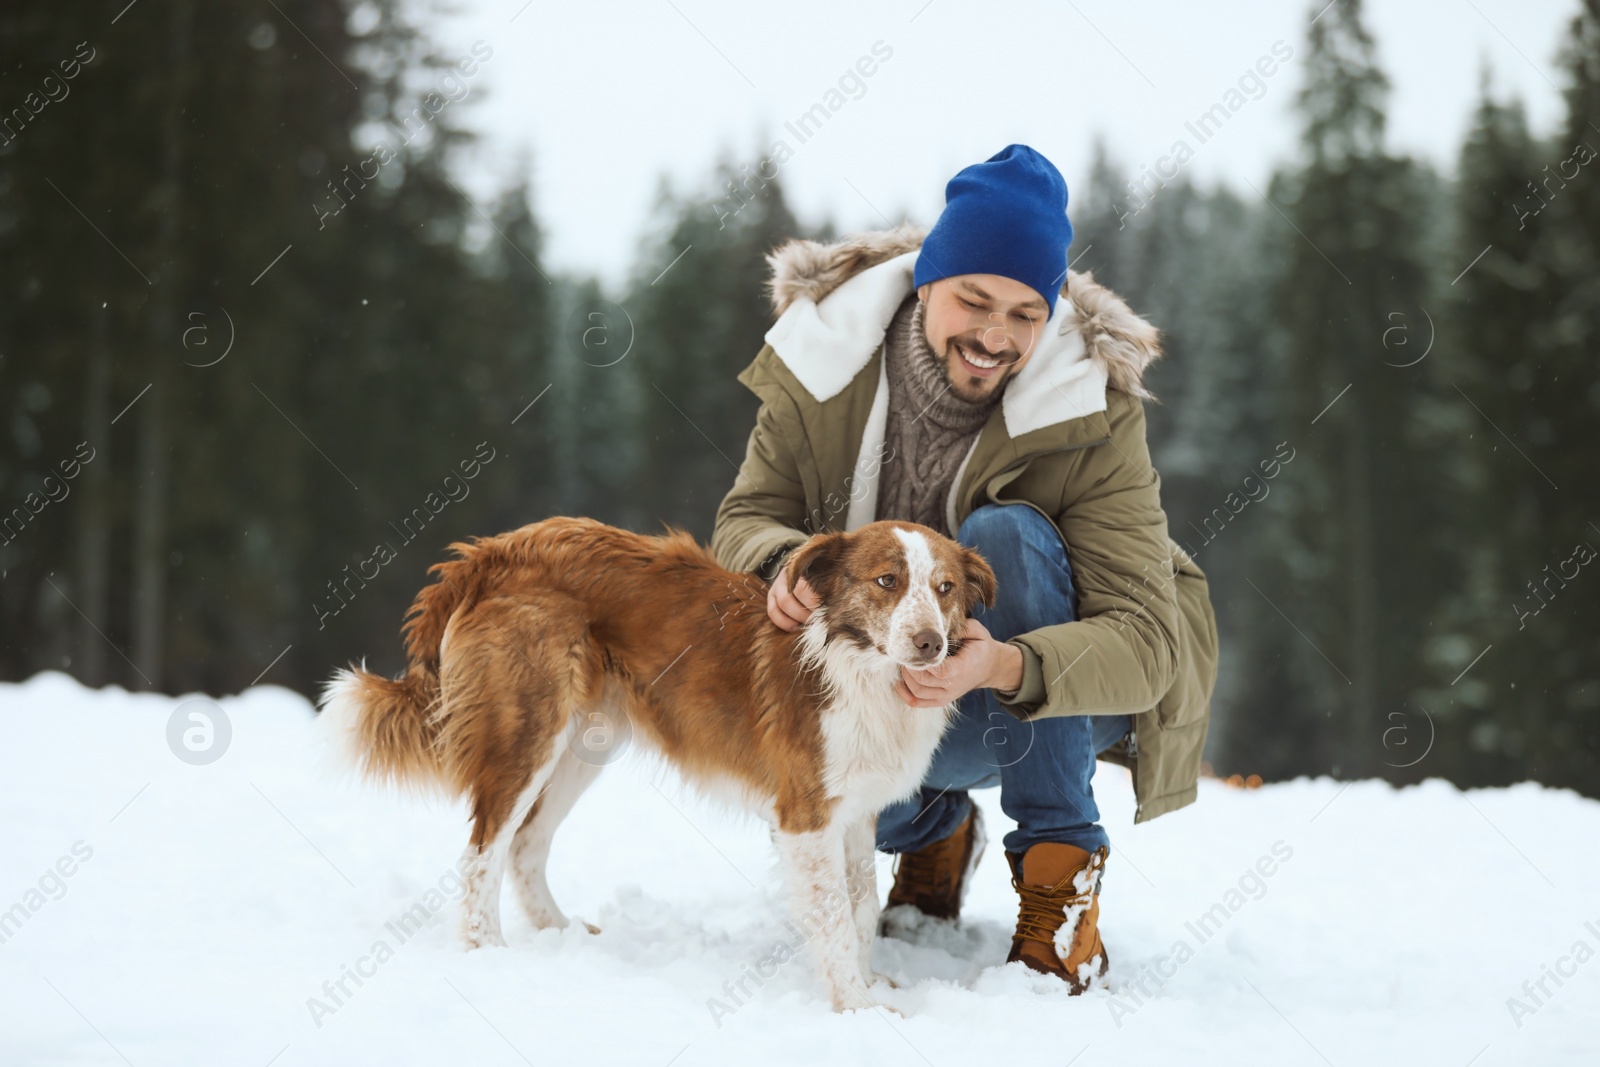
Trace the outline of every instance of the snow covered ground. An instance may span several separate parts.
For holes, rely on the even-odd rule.
[[[509,948],[466,953],[455,945],[451,870],[465,841],[464,807],[327,780],[313,760],[312,708],[299,696],[269,685],[179,711],[186,699],[88,690],[54,672],[0,691],[0,1064],[614,1064],[685,1067],[698,1064],[1027,1064],[1540,1065],[1600,1063],[1600,803],[1530,784],[1462,793],[1440,779],[1400,791],[1382,783],[1303,780],[1246,791],[1204,781],[1198,804],[1135,828],[1126,772],[1103,764],[1095,783],[1113,840],[1101,911],[1114,991],[1069,999],[1056,982],[1003,963],[1016,906],[996,843],[985,857],[962,926],[916,944],[880,940],[875,962],[903,986],[886,994],[900,1013],[831,1014],[803,956],[775,969],[767,962],[790,937],[765,828],[688,795],[670,774],[630,753],[608,769],[557,836],[550,881],[563,907],[602,929],[533,933],[506,896]],[[189,711],[221,707],[231,731],[210,737],[209,764],[180,760]],[[994,841],[1006,825],[993,790],[979,793]]]

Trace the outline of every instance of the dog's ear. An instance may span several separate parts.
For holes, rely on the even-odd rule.
[[[802,578],[806,580],[813,590],[826,601],[836,586],[847,538],[844,533],[821,533],[813,536],[792,553],[785,564],[791,592]]]
[[[969,617],[980,603],[986,608],[993,607],[997,594],[997,580],[990,566],[979,552],[970,548],[963,548],[963,569],[965,580],[965,595],[966,611]]]

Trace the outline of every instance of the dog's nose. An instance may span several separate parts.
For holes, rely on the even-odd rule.
[[[940,655],[943,649],[943,637],[938,633],[931,630],[924,630],[916,633],[912,639],[921,659],[930,661]]]

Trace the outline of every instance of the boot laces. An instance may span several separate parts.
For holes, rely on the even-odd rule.
[[[1066,909],[1070,907],[1087,907],[1098,884],[1098,876],[1104,865],[1105,852],[1092,853],[1086,867],[1071,871],[1053,886],[1029,884],[1013,876],[1013,886],[1019,895],[1020,905],[1016,937],[1051,944],[1066,917]],[[1087,883],[1089,888],[1082,892],[1073,891],[1072,882],[1079,873],[1086,870],[1092,874]]]

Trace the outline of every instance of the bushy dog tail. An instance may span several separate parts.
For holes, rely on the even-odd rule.
[[[335,764],[371,779],[409,787],[443,788],[446,784],[437,749],[439,684],[436,674],[413,666],[400,679],[391,679],[355,667],[337,670],[321,695],[319,724]]]
[[[484,538],[468,543],[458,542],[448,546],[459,558],[434,564],[428,571],[440,577],[420,590],[408,612],[404,628],[409,665],[405,674],[394,680],[355,667],[338,670],[325,687],[319,703],[322,729],[335,763],[373,779],[405,786],[453,790],[438,746],[447,709],[441,708],[440,665],[446,628],[459,607],[476,601],[479,591]]]

